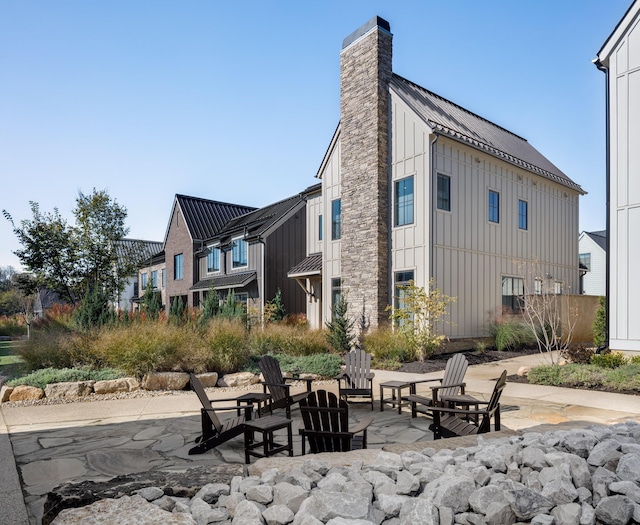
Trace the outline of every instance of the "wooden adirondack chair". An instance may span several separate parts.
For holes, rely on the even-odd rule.
[[[350,398],[364,398],[366,402],[371,403],[371,410],[373,410],[374,399],[373,394],[373,380],[375,373],[370,372],[371,355],[360,349],[355,349],[345,355],[345,370],[334,379],[338,380],[339,388],[339,397],[348,402]]]
[[[494,418],[494,427],[496,431],[500,430],[500,407],[499,400],[506,384],[507,373],[505,369],[497,381],[489,401],[485,402],[476,400],[477,404],[486,405],[483,409],[465,409],[437,406],[427,408],[433,415],[433,423],[430,427],[433,431],[435,440],[444,437],[459,436],[486,433],[491,431],[491,418]],[[472,415],[475,421],[471,421]]]
[[[311,390],[311,379],[295,378],[284,378],[279,364],[277,360],[271,356],[266,355],[259,362],[259,367],[262,373],[264,379],[262,382],[265,393],[268,391],[271,396],[270,409],[284,408],[286,412],[286,418],[291,419],[291,406],[306,398],[309,394]],[[298,380],[302,380],[307,382],[307,391],[292,395],[290,391],[292,386],[286,382]]]
[[[251,419],[252,409],[252,404],[250,403],[239,409],[238,405],[226,407],[218,407],[214,409],[206,393],[202,384],[194,374],[190,374],[190,379],[191,387],[197,395],[202,405],[201,412],[202,434],[196,440],[197,445],[189,450],[189,455],[200,454],[232,438],[242,434],[244,430],[243,426],[244,422]],[[223,422],[217,416],[216,411],[233,410],[237,412],[242,409],[244,413]],[[219,401],[231,401],[234,399],[222,399]]]
[[[323,390],[314,391],[305,399],[300,401],[300,408],[303,421],[303,426],[299,431],[302,437],[302,454],[306,454],[305,439],[309,441],[309,449],[311,453],[328,452],[342,452],[367,448],[367,428],[373,421],[373,417],[362,420],[356,427],[349,429],[348,420],[348,403],[331,392]]]
[[[443,377],[439,379],[427,380],[412,382],[412,392],[415,392],[415,385],[419,383],[430,382],[439,382],[439,385],[431,386],[432,394],[430,397],[413,393],[406,398],[411,404],[412,417],[417,417],[418,412],[428,414],[428,407],[438,406],[445,404],[450,396],[464,394],[466,385],[463,381],[469,363],[463,354],[456,354],[447,361]]]

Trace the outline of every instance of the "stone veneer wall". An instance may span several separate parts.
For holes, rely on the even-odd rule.
[[[392,72],[392,34],[378,25],[374,25],[368,33],[345,47],[341,54],[341,193],[342,215],[341,268],[342,287],[350,306],[350,316],[355,319],[361,314],[363,302],[372,327],[383,324],[388,318],[384,308],[390,303],[389,290],[389,239],[390,211],[389,192],[390,148],[389,144],[390,126],[390,104],[388,87]]]

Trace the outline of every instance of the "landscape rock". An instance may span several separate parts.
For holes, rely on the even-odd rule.
[[[217,372],[208,372],[206,373],[196,374],[196,376],[204,388],[216,387],[219,376]]]
[[[41,399],[45,397],[45,393],[43,389],[26,385],[19,385],[13,389],[9,396],[9,401],[13,402],[20,401],[36,400]]]
[[[95,381],[93,388],[94,394],[108,394],[122,392],[128,392],[138,390],[140,389],[140,383],[137,379],[130,377],[126,378],[121,378],[110,380],[105,380]]]
[[[93,387],[94,381],[79,381],[77,382],[65,382],[48,384],[45,389],[45,397],[50,398],[75,398],[87,396],[93,393]]]
[[[249,386],[255,384],[259,382],[259,377],[251,372],[237,372],[239,373],[228,374],[222,375],[224,376],[217,381],[217,386],[222,387],[244,387]]]
[[[10,400],[10,396],[14,389],[14,387],[11,387],[3,384],[0,388],[0,403],[2,403],[6,402]]]
[[[143,389],[155,391],[174,390],[183,390],[189,382],[189,374],[182,372],[155,372],[153,373],[147,374],[143,377],[141,385]]]

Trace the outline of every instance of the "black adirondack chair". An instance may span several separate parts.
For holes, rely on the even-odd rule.
[[[433,414],[433,423],[430,427],[434,434],[434,440],[443,437],[462,436],[491,432],[491,419],[494,418],[494,427],[496,431],[500,430],[500,406],[499,401],[506,384],[507,373],[505,369],[496,383],[489,402],[475,400],[476,403],[486,407],[477,409],[467,409],[439,406],[428,407],[428,411]]]
[[[197,445],[189,450],[189,455],[198,454],[203,453],[232,438],[243,434],[244,430],[243,423],[251,419],[252,411],[252,404],[249,403],[239,409],[237,404],[234,406],[213,408],[212,404],[206,393],[202,384],[194,374],[190,374],[190,379],[191,387],[197,395],[202,405],[201,412],[202,434],[196,440]],[[236,412],[236,416],[221,423],[215,411],[225,411],[232,410]],[[219,401],[231,401],[234,399],[223,399]],[[237,415],[240,410],[245,413]]]
[[[284,378],[280,366],[277,360],[271,356],[266,355],[259,362],[259,367],[263,376],[262,382],[265,393],[268,391],[271,396],[270,409],[284,408],[288,419],[291,419],[291,406],[298,403],[309,395],[311,388],[312,379],[294,378]],[[286,381],[300,381],[298,380],[306,381],[307,385],[306,391],[301,393],[291,394],[291,385]]]
[[[302,439],[302,455],[306,453],[305,443],[308,439],[310,453],[329,452],[341,452],[367,448],[367,427],[373,422],[373,418],[366,418],[353,428],[349,430],[348,417],[348,404],[331,392],[323,390],[318,390],[311,393],[307,398],[300,401],[300,409],[303,421],[303,427],[299,429]]]
[[[371,410],[373,410],[374,399],[373,390],[373,380],[375,373],[370,372],[371,355],[360,349],[355,349],[345,355],[345,370],[334,379],[338,380],[339,390],[339,397],[347,402],[351,399],[362,399],[371,404]]]

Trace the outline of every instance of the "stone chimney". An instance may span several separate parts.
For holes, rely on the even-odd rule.
[[[341,93],[340,112],[342,234],[341,241],[341,269],[342,287],[349,303],[349,314],[352,319],[358,319],[364,306],[372,328],[387,323],[388,316],[384,309],[390,302],[390,193],[390,103],[389,84],[392,73],[392,36],[388,22],[377,16],[344,39],[340,65]]]

